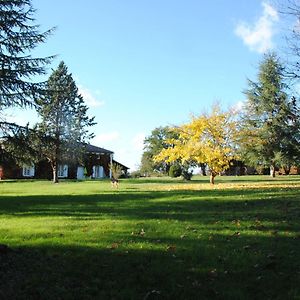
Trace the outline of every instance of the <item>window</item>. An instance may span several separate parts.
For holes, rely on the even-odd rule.
[[[24,166],[23,167],[23,173],[22,173],[24,177],[33,177],[35,173],[34,165],[30,166],[26,165]]]
[[[68,166],[66,165],[58,165],[58,177],[68,177]]]
[[[104,171],[103,166],[97,165],[99,166],[94,166],[93,169],[93,177],[96,178],[103,178],[104,176]]]

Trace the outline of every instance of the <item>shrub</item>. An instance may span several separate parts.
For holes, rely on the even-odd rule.
[[[111,165],[110,166],[112,174],[112,177],[117,180],[118,179],[119,179],[122,174],[122,167],[119,165],[114,163]]]
[[[177,177],[181,176],[182,170],[180,166],[178,165],[172,165],[169,170],[169,176],[174,178]]]
[[[142,177],[142,175],[140,171],[134,171],[130,173],[130,177],[133,178],[138,178]]]
[[[190,171],[190,173],[188,169],[184,169],[183,171],[182,169],[182,176],[184,180],[191,180],[191,179],[193,175],[193,171]]]

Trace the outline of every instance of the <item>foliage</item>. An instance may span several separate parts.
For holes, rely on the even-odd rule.
[[[120,178],[123,173],[122,167],[118,164],[114,163],[111,166],[110,164],[110,168],[112,173],[112,177],[117,180]]]
[[[53,29],[40,33],[33,17],[34,11],[30,0],[9,0],[0,2],[0,66],[0,113],[3,114],[3,109],[16,106],[23,107],[34,105],[34,97],[41,93],[43,85],[31,79],[37,75],[45,74],[45,68],[51,61],[53,57],[40,58],[32,56],[31,52],[40,44],[45,42],[46,38],[50,35]],[[0,123],[1,130],[5,132],[11,129],[3,119]]]
[[[283,80],[283,67],[275,54],[267,54],[259,67],[258,82],[253,82],[249,80],[249,89],[245,91],[247,97],[247,101],[241,123],[240,137],[241,153],[246,162],[257,167],[261,167],[270,166],[271,175],[275,177],[275,170],[276,166],[295,163],[295,158],[299,156],[300,128],[298,108],[295,99],[288,100],[287,87]]]
[[[193,116],[191,122],[173,129],[178,133],[178,138],[168,140],[169,143],[175,146],[171,148],[163,149],[159,154],[154,157],[155,161],[159,161],[174,162],[179,161],[183,164],[187,162],[193,162],[198,164],[203,163],[207,164],[211,173],[211,183],[214,183],[214,177],[219,173],[224,171],[229,168],[231,160],[235,159],[235,149],[236,123],[233,119],[232,113],[228,112],[222,112],[217,104],[213,109],[210,115],[204,113],[197,117]]]
[[[11,128],[12,135],[8,135],[5,139],[3,139],[1,144],[2,150],[3,155],[10,158],[10,160],[18,165],[27,164],[29,165],[33,163],[38,161],[40,157],[39,149],[35,148],[32,144],[32,136],[35,140],[36,132],[31,129],[27,126],[26,127],[18,126],[14,126],[14,128]]]
[[[193,175],[193,170],[189,170],[189,166],[183,166],[182,169],[182,174],[181,174],[184,180],[190,181]]]
[[[1,181],[0,208],[0,244],[6,244],[9,249],[1,251],[0,294],[3,299],[171,299],[298,299],[300,295],[299,279],[300,241],[299,235],[300,185],[299,177],[280,176],[275,180],[257,176],[241,177],[227,177],[223,176],[213,190],[206,182],[206,178],[198,177],[189,183],[169,178],[124,179],[118,192],[112,190],[108,181],[86,182],[63,182],[56,187],[47,181]]]
[[[177,133],[173,131],[170,127],[166,126],[167,127],[160,127],[156,128],[152,131],[150,136],[146,137],[144,141],[144,151],[142,156],[140,170],[142,174],[148,175],[156,172],[166,174],[169,172],[170,164],[163,161],[153,161],[154,156],[158,154],[162,149],[166,149],[173,146],[167,142],[170,139],[176,139]]]
[[[182,172],[182,169],[180,165],[178,164],[175,164],[171,165],[171,166],[169,170],[169,176],[175,178],[181,176]]]
[[[300,33],[299,29],[300,11],[300,5],[298,0],[279,0],[279,11],[285,22],[284,23],[286,27],[285,30],[285,40],[287,44],[285,48],[288,59],[288,62],[286,75],[290,78],[298,83],[300,76],[300,66],[299,62],[300,52]]]
[[[136,171],[130,172],[130,177],[133,178],[138,178],[142,177],[142,175],[140,171],[138,170]]]
[[[141,162],[139,170],[139,172],[145,176],[149,176],[153,173],[156,168],[154,165],[152,158],[152,155],[149,150],[148,152],[147,150],[142,153]]]
[[[94,119],[87,116],[88,107],[84,104],[84,99],[79,93],[75,82],[72,77],[68,72],[67,66],[62,61],[58,67],[50,76],[47,82],[47,92],[44,97],[40,98],[37,102],[38,106],[38,113],[42,121],[37,125],[36,129],[39,133],[36,143],[43,157],[49,161],[53,170],[53,181],[58,183],[57,170],[59,162],[74,161],[81,160],[85,147],[85,143],[94,136],[88,132],[88,128],[94,125]]]

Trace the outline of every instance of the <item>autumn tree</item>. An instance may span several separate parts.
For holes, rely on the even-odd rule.
[[[39,133],[35,136],[39,139],[36,142],[42,156],[50,162],[53,172],[53,182],[58,182],[58,165],[69,160],[77,160],[84,149],[84,144],[94,135],[89,133],[88,128],[94,125],[94,118],[89,118],[87,114],[88,109],[84,102],[83,98],[79,93],[75,82],[72,77],[72,74],[68,73],[68,68],[62,61],[58,67],[50,76],[47,82],[46,91],[46,95],[37,101],[38,107],[38,115],[42,119],[35,130]]]
[[[163,161],[170,162],[179,161],[183,164],[188,161],[192,161],[198,164],[206,163],[210,171],[210,180],[211,184],[214,184],[216,175],[224,171],[229,168],[231,162],[235,157],[235,139],[237,126],[232,113],[230,112],[222,112],[219,106],[215,105],[210,114],[204,113],[198,116],[193,116],[190,122],[181,126],[174,128],[178,135],[178,139],[171,139],[167,142],[174,144],[174,147],[163,149],[159,154],[154,157],[155,161]]]
[[[248,81],[249,88],[245,92],[247,99],[241,123],[241,131],[240,148],[242,156],[247,163],[254,166],[259,166],[270,167],[270,176],[275,177],[275,168],[287,162],[291,162],[295,157],[299,155],[299,122],[297,105],[295,99],[288,100],[287,87],[283,79],[283,67],[278,58],[275,54],[267,54],[259,67],[258,82]]]
[[[39,44],[44,43],[46,39],[51,33],[53,29],[43,32],[39,32],[39,26],[35,24],[35,21],[33,17],[34,11],[30,0],[9,0],[0,2],[0,114],[3,118],[0,121],[0,127],[2,132],[6,132],[16,126],[16,124],[9,124],[3,119],[4,109],[12,107],[18,107],[22,108],[34,105],[34,99],[42,89],[42,84],[33,80],[33,76],[45,74],[45,68],[51,61],[53,57],[40,58],[32,56],[32,52]]]

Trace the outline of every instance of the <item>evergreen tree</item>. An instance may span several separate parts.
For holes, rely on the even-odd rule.
[[[34,75],[40,75],[45,73],[45,67],[52,59],[52,57],[42,58],[36,58],[31,56],[31,51],[37,47],[40,43],[44,43],[46,39],[52,31],[52,29],[42,33],[38,32],[39,26],[34,24],[34,19],[33,17],[34,11],[30,0],[1,0],[0,3],[0,113],[4,109],[12,106],[25,107],[34,104],[33,95],[40,91],[42,84],[31,81]]]
[[[241,140],[241,152],[246,162],[254,166],[270,166],[270,175],[274,178],[276,166],[282,165],[285,160],[290,161],[292,155],[292,150],[297,152],[299,141],[297,137],[294,133],[299,132],[298,121],[295,121],[296,113],[295,107],[296,103],[288,100],[287,87],[283,79],[283,73],[284,69],[276,55],[272,53],[266,55],[259,67],[258,82],[248,81],[249,88],[245,92],[247,98],[247,102],[242,119]]]
[[[277,0],[278,10],[283,18],[284,29],[286,45],[285,50],[287,57],[288,64],[287,65],[287,76],[292,79],[295,83],[298,83],[300,76],[300,65],[299,61],[300,53],[300,33],[299,29],[300,13],[300,4],[299,0]]]
[[[283,134],[282,133],[281,165],[287,175],[289,173],[292,166],[296,166],[300,164],[300,112],[298,104],[296,98],[293,96],[287,104],[286,115],[282,128]]]
[[[43,157],[47,158],[51,165],[53,172],[53,182],[58,182],[58,165],[65,162],[78,160],[86,142],[93,137],[93,134],[89,134],[88,127],[95,125],[94,119],[87,116],[88,109],[82,97],[79,93],[75,82],[72,77],[68,72],[67,66],[62,61],[56,70],[54,70],[48,80],[46,88],[47,94],[37,102],[38,106],[38,113],[41,118],[41,122],[37,125],[38,136],[38,146]]]

